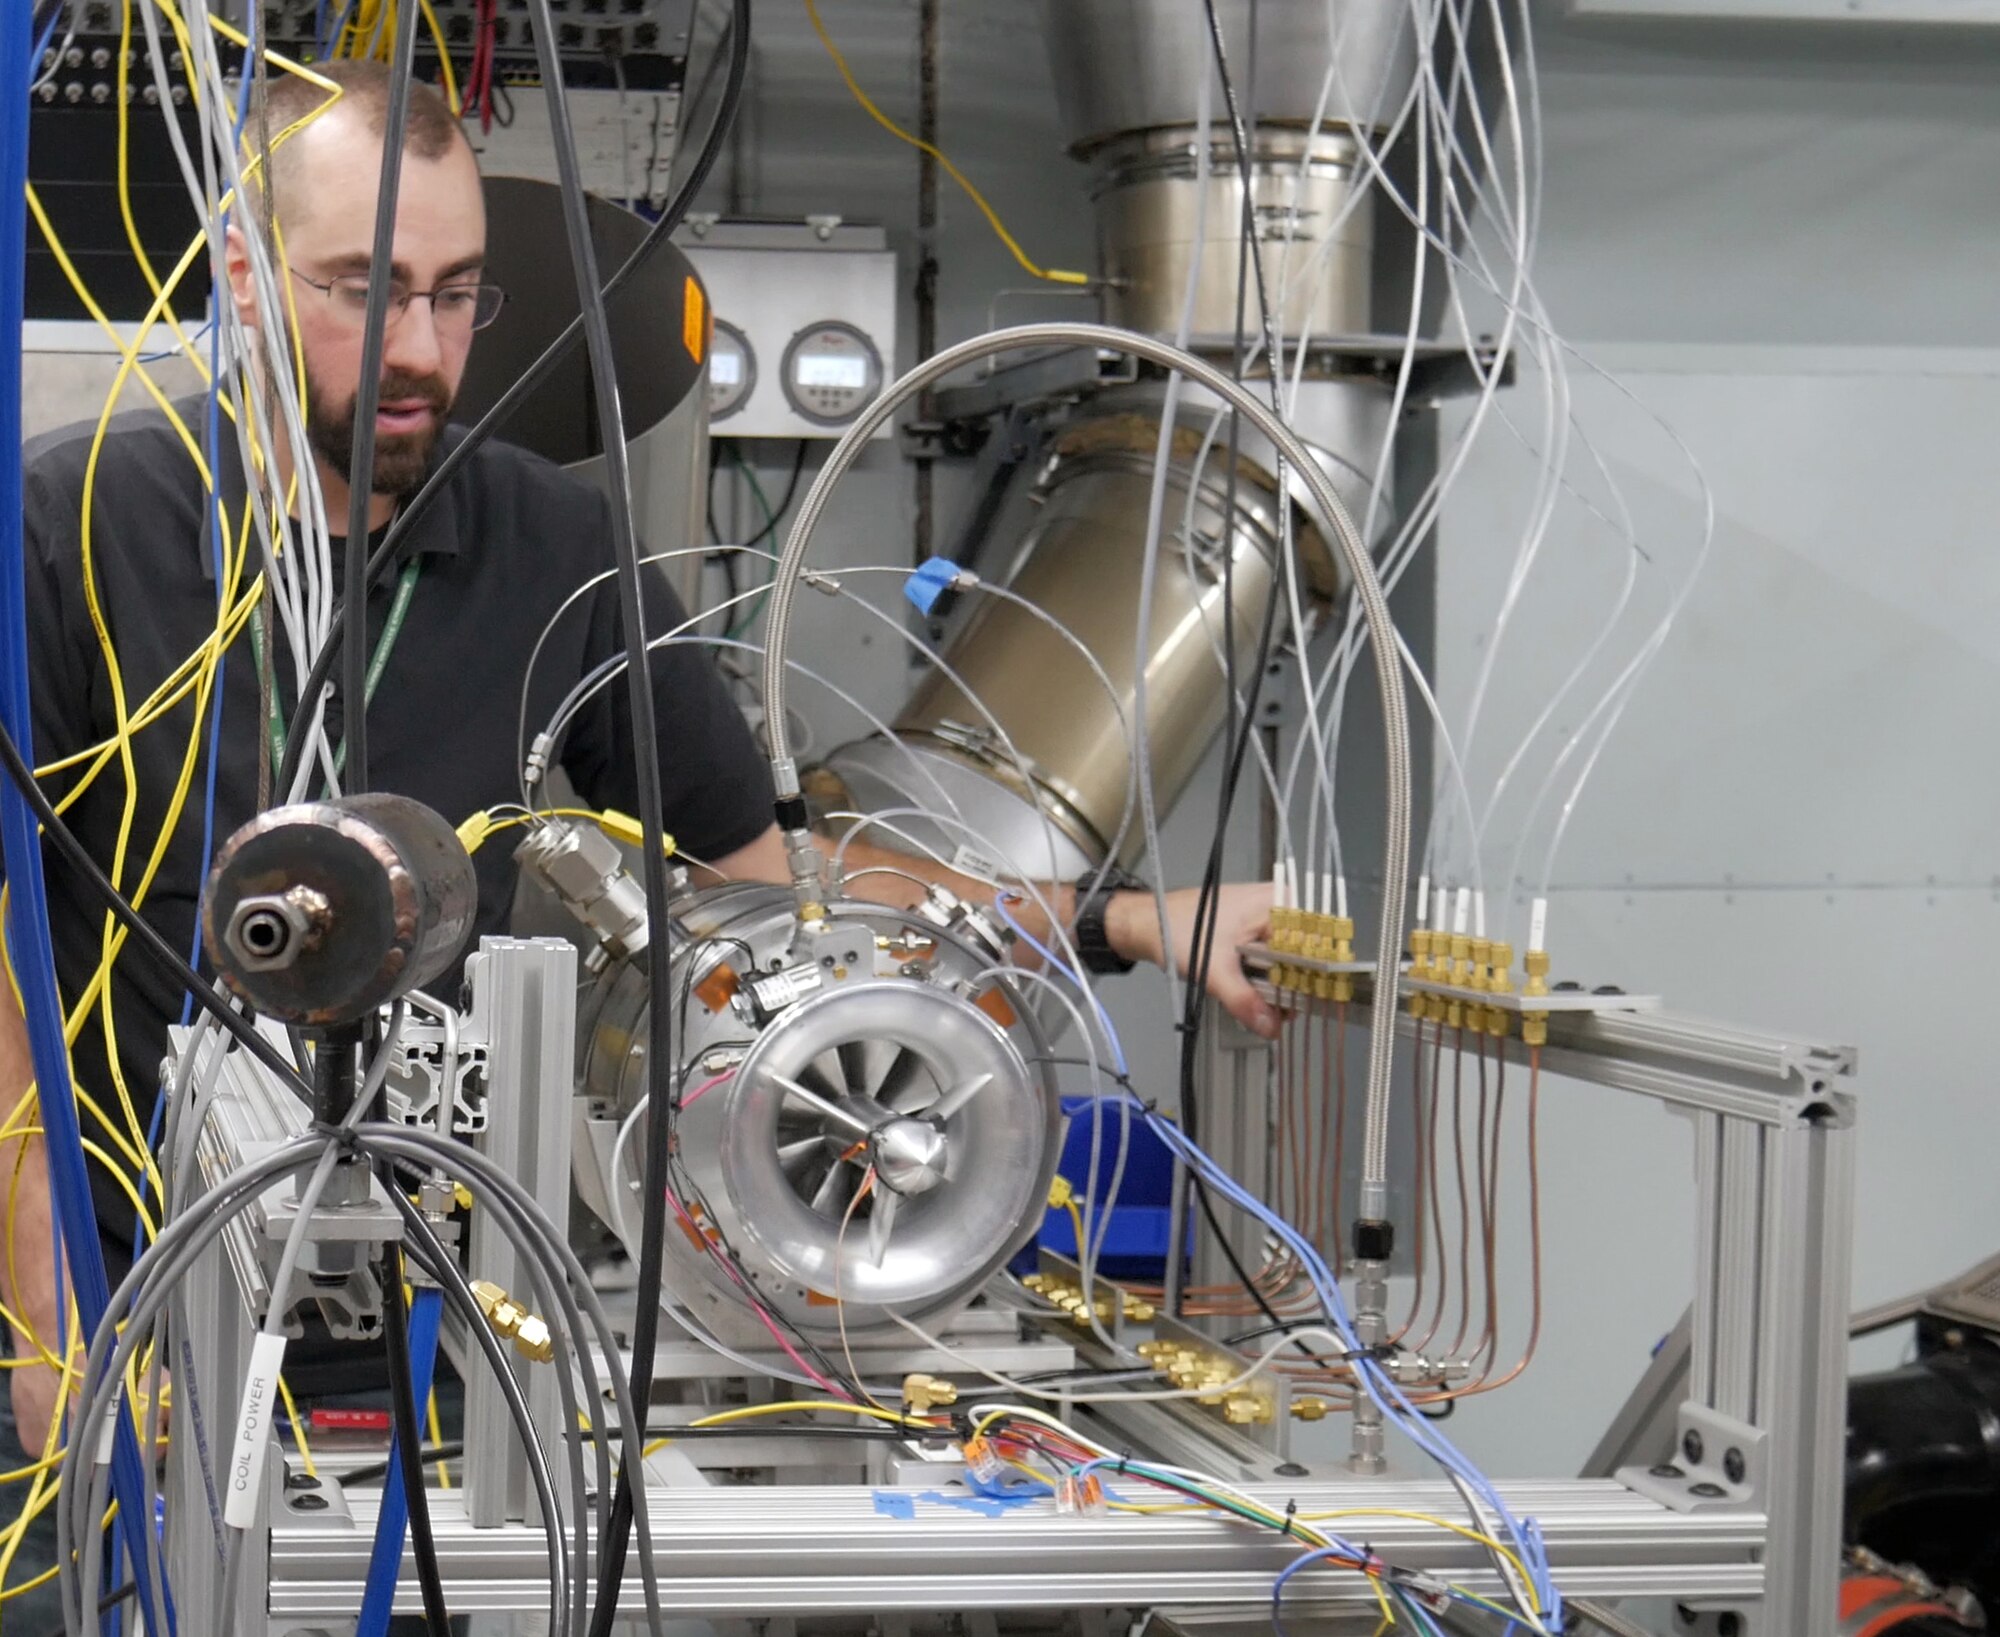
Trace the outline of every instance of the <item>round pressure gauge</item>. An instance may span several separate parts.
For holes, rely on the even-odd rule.
[[[714,324],[708,375],[708,405],[711,421],[721,421],[740,410],[748,400],[756,381],[755,354],[746,336],[734,326],[718,318]]]
[[[801,331],[790,341],[783,359],[783,388],[792,407],[801,417],[820,425],[841,425],[853,420],[878,392],[882,382],[883,364],[875,344],[859,329],[840,321],[827,321]]]

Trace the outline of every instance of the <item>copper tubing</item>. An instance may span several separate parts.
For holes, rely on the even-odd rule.
[[[1503,1374],[1435,1395],[1427,1400],[1433,1402],[1472,1396],[1501,1388],[1519,1378],[1533,1360],[1539,1343],[1543,1316],[1543,1267],[1539,1170],[1538,1118],[1541,1052],[1539,1046],[1528,1049],[1529,1079],[1527,1122],[1527,1143],[1530,1201],[1531,1319],[1528,1336],[1519,1359]]]
[[[1427,1249],[1425,1237],[1425,1221],[1431,1190],[1427,1185],[1427,1172],[1434,1163],[1426,1135],[1426,1091],[1423,1072],[1424,1020],[1420,1015],[1414,1021],[1414,1047],[1411,1076],[1414,1192],[1413,1226],[1414,1274],[1410,1310],[1392,1338],[1399,1346],[1404,1342],[1421,1312],[1425,1288]]]

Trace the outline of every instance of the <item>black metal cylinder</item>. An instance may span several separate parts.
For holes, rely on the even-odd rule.
[[[479,895],[472,863],[454,830],[438,813],[407,797],[374,793],[272,809],[243,826],[223,846],[210,873],[204,900],[204,941],[223,981],[268,1017],[322,1029],[355,1021],[449,969],[471,929]]]

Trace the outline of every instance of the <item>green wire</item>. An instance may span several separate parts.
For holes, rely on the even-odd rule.
[[[422,558],[413,556],[401,572],[392,603],[369,663],[365,678],[364,709],[372,702],[402,628],[420,574]],[[274,763],[283,762],[287,736],[281,703],[274,687],[265,724],[272,748]],[[266,664],[261,624],[254,609],[249,623],[254,659],[261,676]],[[336,773],[344,767],[346,745],[344,741],[336,750],[335,765]]]

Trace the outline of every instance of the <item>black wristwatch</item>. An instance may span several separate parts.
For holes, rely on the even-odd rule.
[[[1073,919],[1072,936],[1081,963],[1088,972],[1098,976],[1132,971],[1136,963],[1118,954],[1110,944],[1105,924],[1105,917],[1110,897],[1116,892],[1149,890],[1141,880],[1114,865],[1085,875],[1075,883],[1076,906]]]

